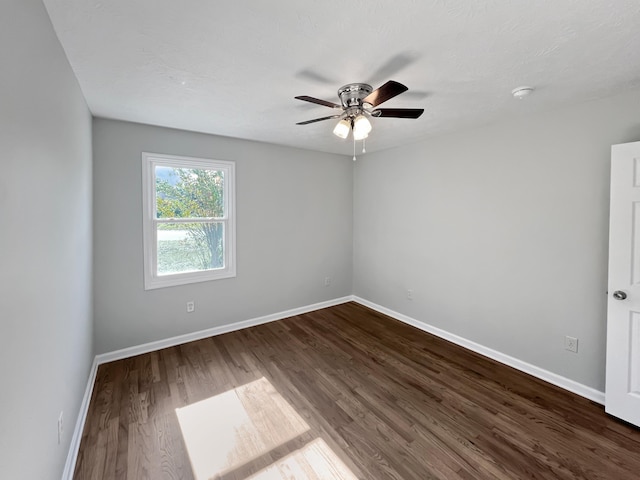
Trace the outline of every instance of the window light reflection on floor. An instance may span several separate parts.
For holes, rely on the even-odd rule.
[[[296,479],[328,479],[356,480],[356,478],[323,440],[319,438],[308,442],[303,441],[305,436],[312,438],[309,426],[285,399],[280,395],[265,377],[255,381],[204,400],[175,410],[177,415],[196,480],[209,480],[213,478],[223,478],[227,475],[234,478],[243,471],[251,472],[261,467],[260,471],[244,478],[255,480]]]
[[[246,478],[246,480],[283,480],[287,479],[304,480],[359,480],[320,437],[257,473]]]

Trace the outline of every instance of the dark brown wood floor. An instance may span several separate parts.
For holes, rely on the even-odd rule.
[[[640,479],[640,430],[605,415],[603,407],[358,305],[350,303],[100,366],[75,470],[75,479],[328,479],[598,479]]]

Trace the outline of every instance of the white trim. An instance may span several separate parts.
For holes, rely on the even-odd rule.
[[[82,435],[95,382],[98,365],[97,358],[94,358],[84,395],[80,407],[76,423],[71,440],[69,449],[65,465],[62,476],[62,480],[72,480],[74,472],[80,445]]]
[[[352,301],[351,295],[344,297],[284,311],[264,316],[215,327],[199,331],[127,348],[115,351],[97,355],[96,358],[98,365],[174,346],[251,327],[318,310]]]
[[[353,301],[405,323],[470,350],[484,356],[516,369],[600,404],[605,405],[605,393],[593,388],[549,371],[510,356],[454,334],[428,324],[356,296],[353,296]]]

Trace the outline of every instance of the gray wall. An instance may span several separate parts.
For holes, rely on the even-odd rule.
[[[3,0],[0,9],[0,158],[2,168],[0,179],[0,365],[0,477],[10,479],[60,479],[93,358],[91,306],[91,118],[77,83],[40,0]],[[65,427],[62,444],[57,444],[57,422],[60,411],[64,411]]]
[[[627,94],[544,113],[373,154],[357,162],[354,177],[354,293],[373,302],[602,391],[604,387],[610,144],[640,140],[640,90]],[[579,337],[579,351],[577,355],[564,350],[564,335]],[[414,289],[414,300],[407,300],[406,289]]]
[[[348,295],[352,287],[352,162],[346,157],[312,152],[247,141],[96,118],[94,122],[94,312],[97,349],[100,353],[253,318]],[[237,231],[237,278],[145,291],[143,287],[141,165],[141,151],[236,161]],[[195,301],[196,311],[187,315],[185,303],[191,300]],[[324,286],[326,275],[334,279],[329,287]]]

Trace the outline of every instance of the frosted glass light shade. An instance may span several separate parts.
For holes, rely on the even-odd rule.
[[[339,137],[345,139],[348,135],[351,128],[351,127],[350,123],[345,119],[343,119],[337,123],[333,131],[334,134]]]
[[[371,123],[369,121],[364,115],[359,115],[354,119],[353,131],[355,140],[361,140],[367,137],[372,129]]]

